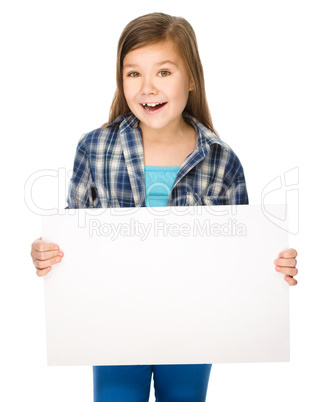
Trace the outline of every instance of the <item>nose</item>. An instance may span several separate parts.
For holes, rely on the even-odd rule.
[[[147,76],[147,78],[146,76],[142,82],[141,92],[143,96],[144,95],[156,94],[158,91],[152,78]]]

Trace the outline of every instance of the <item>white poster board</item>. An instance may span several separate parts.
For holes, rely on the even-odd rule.
[[[212,206],[65,210],[56,215],[42,217],[42,239],[58,244],[65,255],[61,263],[53,266],[52,271],[44,278],[48,365],[110,365],[268,362],[289,361],[289,285],[283,280],[284,274],[275,271],[274,261],[280,251],[288,248],[288,232],[275,225],[263,212],[260,206],[242,205],[238,206]],[[278,217],[285,212],[285,205],[273,205],[270,210]]]

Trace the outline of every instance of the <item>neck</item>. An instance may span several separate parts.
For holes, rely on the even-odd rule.
[[[173,144],[178,142],[186,135],[188,131],[193,128],[185,122],[182,116],[180,118],[172,123],[166,127],[159,129],[155,129],[150,127],[146,125],[142,122],[140,122],[140,126],[142,133],[143,138],[148,141],[163,144]]]

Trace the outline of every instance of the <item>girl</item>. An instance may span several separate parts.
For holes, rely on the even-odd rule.
[[[203,72],[194,31],[185,19],[160,13],[152,13],[135,19],[126,26],[119,40],[117,58],[117,87],[110,111],[109,121],[100,128],[82,136],[78,144],[68,196],[68,208],[88,208],[162,206],[249,204],[242,165],[233,150],[219,138],[213,126],[206,98]],[[95,401],[148,401],[152,372],[154,376],[156,401],[205,401],[211,367],[210,363],[195,365],[109,366],[93,367]],[[38,277],[43,276],[50,271],[53,264],[60,262],[64,255],[57,245],[43,242],[40,238],[33,243],[31,253]],[[276,270],[286,274],[285,279],[290,285],[296,285],[296,250],[290,249],[280,253],[275,262]]]

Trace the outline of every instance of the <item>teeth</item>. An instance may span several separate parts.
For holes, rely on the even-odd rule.
[[[145,105],[152,107],[156,107],[154,106],[158,105],[162,103],[143,103],[143,106],[147,106]]]

